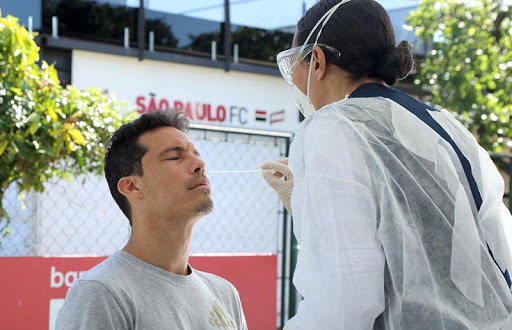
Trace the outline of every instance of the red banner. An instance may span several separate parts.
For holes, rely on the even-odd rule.
[[[0,261],[0,312],[2,329],[53,329],[55,318],[62,304],[67,291],[74,281],[86,271],[106,258],[104,257],[2,257]],[[216,274],[228,280],[238,289],[249,329],[276,329],[277,311],[276,305],[277,275],[277,255],[206,255],[204,256],[191,256],[189,262],[196,269]]]

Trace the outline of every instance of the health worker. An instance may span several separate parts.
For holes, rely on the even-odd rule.
[[[374,0],[320,0],[299,21],[291,49],[281,52],[277,58],[279,68],[286,81],[293,84],[299,108],[306,118],[299,127],[290,149],[289,164],[284,160],[260,164],[260,168],[277,170],[275,174],[263,173],[265,179],[276,190],[293,217],[294,232],[301,245],[293,281],[303,298],[294,317],[287,322],[284,329],[450,329],[512,329],[512,300],[510,274],[512,263],[510,244],[512,216],[503,203],[504,182],[486,151],[479,146],[473,135],[446,110],[434,108],[390,87],[409,74],[414,66],[411,45],[404,40],[396,45],[393,28],[385,9]]]

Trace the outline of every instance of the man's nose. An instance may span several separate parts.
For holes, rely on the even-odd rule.
[[[202,159],[197,156],[194,156],[194,166],[193,164],[194,171],[193,171],[195,174],[204,172],[205,168],[205,163]]]

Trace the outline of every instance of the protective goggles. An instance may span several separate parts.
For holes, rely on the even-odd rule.
[[[318,46],[325,50],[332,52],[335,56],[339,58],[342,54],[337,50],[330,46],[322,44],[309,44],[293,48],[280,52],[277,56],[277,62],[280,72],[285,80],[290,84],[293,84],[292,75],[294,71],[301,61],[305,59],[313,50],[314,46]]]

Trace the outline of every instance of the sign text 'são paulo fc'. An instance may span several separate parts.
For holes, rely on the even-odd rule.
[[[285,110],[277,110],[273,111],[258,109],[251,109],[243,105],[230,105],[207,103],[198,102],[167,98],[163,97],[159,99],[154,93],[147,96],[137,96],[135,102],[137,106],[137,112],[141,114],[159,110],[172,108],[176,110],[185,112],[187,118],[193,121],[205,122],[215,124],[228,123],[232,124],[245,125],[253,118],[255,122],[262,122],[271,125],[285,121],[286,115]]]

